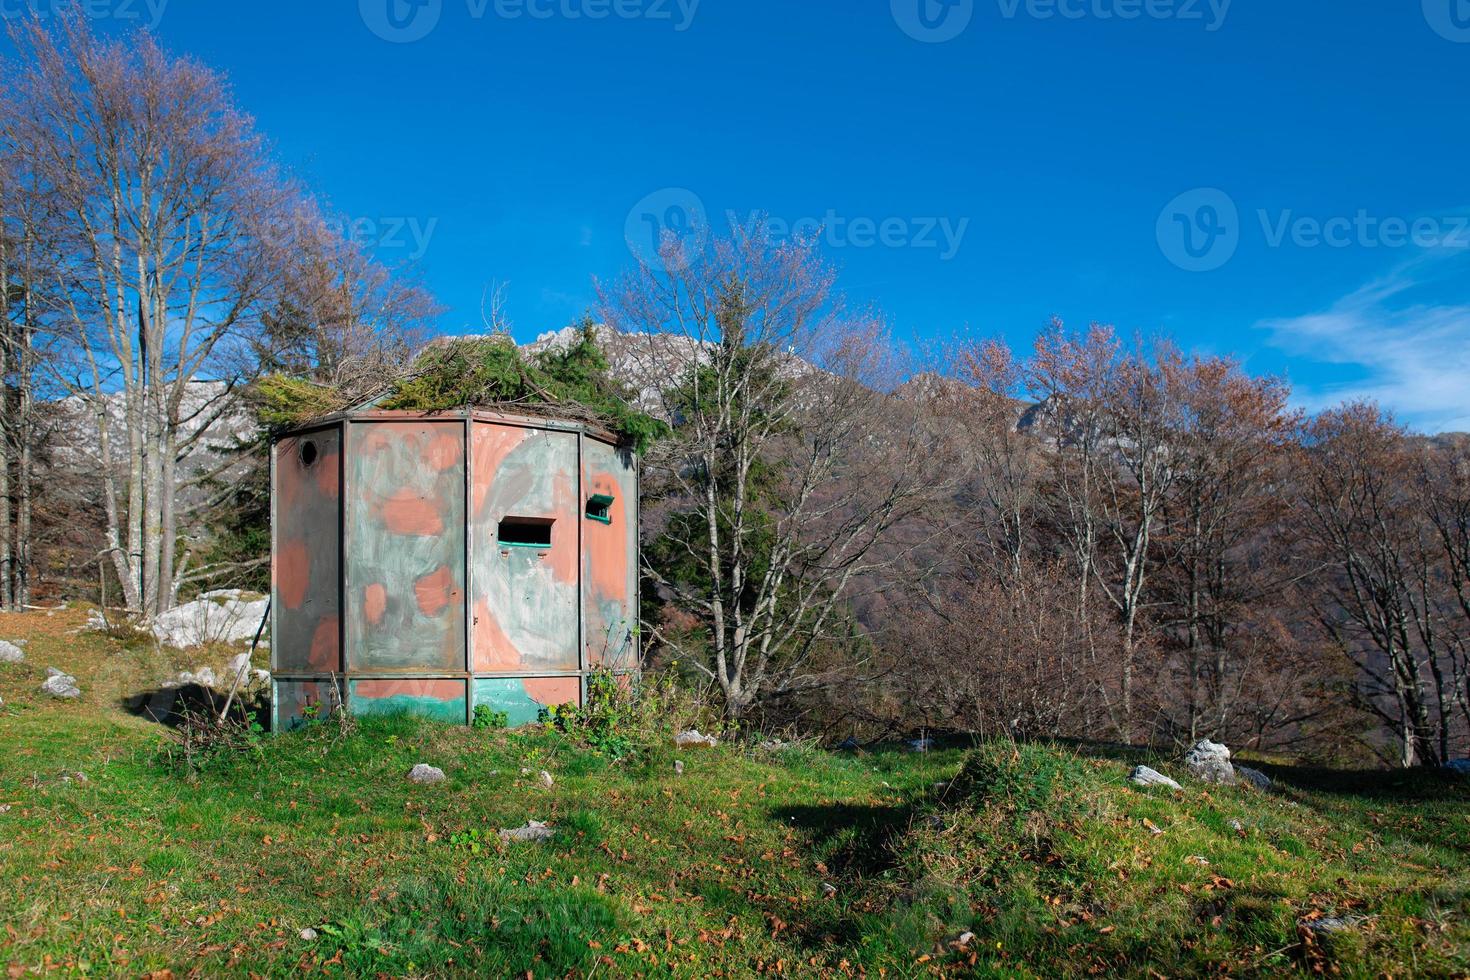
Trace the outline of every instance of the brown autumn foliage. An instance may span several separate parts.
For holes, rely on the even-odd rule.
[[[1105,326],[1073,334],[1054,321],[1024,359],[994,339],[963,344],[953,351],[936,412],[964,476],[948,507],[925,516],[950,528],[950,548],[907,566],[872,623],[877,649],[867,688],[850,688],[827,707],[839,730],[874,734],[929,729],[1186,744],[1206,736],[1239,747],[1320,759],[1435,764],[1470,750],[1466,649],[1470,628],[1470,460],[1464,440],[1415,437],[1374,406],[1350,405],[1309,419],[1290,407],[1290,389],[1280,379],[1251,377],[1229,358],[1188,356],[1166,343],[1125,345]]]

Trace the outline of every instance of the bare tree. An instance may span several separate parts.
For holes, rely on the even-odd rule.
[[[0,606],[21,609],[31,600],[33,555],[33,521],[36,453],[48,430],[37,398],[38,366],[47,346],[47,327],[57,311],[49,304],[53,297],[55,208],[20,156],[20,148],[0,136],[0,378],[5,386],[0,401],[0,445],[4,456],[0,466]]]
[[[1213,357],[1187,357],[1167,346],[1159,354],[1159,370],[1179,400],[1178,427],[1169,437],[1177,476],[1167,498],[1159,539],[1161,620],[1180,632],[1186,677],[1183,718],[1174,726],[1189,742],[1205,735],[1218,737],[1229,730],[1231,713],[1245,681],[1241,669],[1247,663],[1260,670],[1262,642],[1283,636],[1261,614],[1288,576],[1283,562],[1275,561],[1269,537],[1286,510],[1285,476],[1301,417],[1287,407],[1291,389],[1278,379],[1248,377],[1232,359]]]
[[[23,21],[11,30],[18,54],[4,65],[6,144],[19,150],[36,183],[57,206],[60,234],[54,291],[65,317],[70,356],[50,367],[93,421],[95,454],[107,524],[106,546],[129,606],[151,615],[168,608],[175,599],[181,516],[179,487],[206,475],[207,463],[180,472],[180,462],[203,451],[211,425],[231,413],[255,363],[249,340],[261,334],[261,315],[284,280],[293,191],[268,164],[265,148],[246,117],[237,111],[221,78],[191,60],[170,58],[147,33],[113,41],[95,37],[82,18],[62,17],[47,22]]]
[[[1432,764],[1442,756],[1443,716],[1436,718],[1432,682],[1443,706],[1444,688],[1434,604],[1434,576],[1425,563],[1421,536],[1426,531],[1409,482],[1415,467],[1406,433],[1373,404],[1355,403],[1321,414],[1307,425],[1302,512],[1307,538],[1326,567],[1317,594],[1324,626],[1359,665],[1364,681],[1364,703],[1398,733],[1401,765]]]
[[[699,249],[669,237],[657,265],[644,263],[600,295],[604,319],[625,336],[608,338],[622,349],[613,355],[633,363],[674,432],[645,462],[647,488],[662,499],[664,527],[645,570],[667,598],[699,619],[708,645],[694,660],[721,687],[728,717],[740,720],[761,697],[818,682],[807,666],[832,629],[847,622],[842,613],[855,588],[893,560],[884,546],[894,529],[948,484],[916,403],[892,393],[896,379],[893,348],[876,317],[848,314],[834,291],[834,276],[809,240],[774,244],[761,227]]]

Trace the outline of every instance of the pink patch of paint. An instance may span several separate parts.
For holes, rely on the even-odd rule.
[[[445,528],[438,508],[434,503],[411,491],[403,490],[393,495],[384,502],[381,509],[383,524],[391,533],[408,536],[432,537],[441,534]]]
[[[304,541],[297,540],[287,542],[280,547],[275,570],[275,576],[282,604],[288,609],[299,609],[304,604],[310,577],[310,562],[308,550]]]
[[[373,625],[380,625],[386,610],[386,587],[380,583],[374,583],[367,586],[364,593],[364,613],[368,622]]]
[[[415,594],[418,607],[425,616],[436,617],[452,604],[456,604],[460,593],[454,586],[453,574],[449,566],[442,566],[434,572],[420,578],[415,582]]]

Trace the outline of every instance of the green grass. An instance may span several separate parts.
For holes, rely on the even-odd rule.
[[[0,638],[29,638],[27,662],[0,670],[0,876],[0,962],[13,972],[257,974],[555,976],[816,976],[1272,974],[1325,970],[1350,975],[1463,975],[1469,968],[1470,797],[1463,784],[1431,774],[1337,774],[1273,767],[1284,790],[1267,796],[1244,789],[1135,790],[1124,783],[1131,759],[1054,747],[994,745],[925,754],[838,755],[795,749],[773,755],[734,747],[680,753],[658,744],[618,764],[558,733],[476,730],[387,718],[367,719],[346,737],[331,723],[264,741],[261,749],[186,777],[158,761],[162,730],[121,710],[122,699],[199,660],[102,637],[67,635],[81,614],[0,618]],[[35,693],[48,665],[76,674],[85,692],[82,703],[49,702]],[[500,845],[496,830],[547,820],[558,832],[548,845]],[[1352,917],[1353,930],[1306,942],[1297,922],[1314,914]],[[417,761],[444,768],[447,782],[420,788],[403,778]],[[543,768],[557,779],[549,791],[538,780]]]

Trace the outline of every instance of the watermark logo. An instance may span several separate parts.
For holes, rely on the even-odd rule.
[[[1351,216],[1344,215],[1322,218],[1298,215],[1291,208],[1274,214],[1262,209],[1257,213],[1265,242],[1270,249],[1289,246],[1306,249],[1321,248],[1345,249],[1355,247],[1369,249],[1396,249],[1411,247],[1427,250],[1470,249],[1470,217],[1462,216],[1377,216],[1362,208]]]
[[[439,217],[422,218],[418,216],[323,216],[313,211],[303,210],[268,222],[259,229],[262,239],[277,247],[302,248],[312,246],[331,246],[337,243],[345,243],[379,258],[402,258],[413,263],[426,255],[439,223]]]
[[[975,13],[975,0],[890,0],[892,16],[899,27],[912,38],[923,43],[942,43],[955,39],[967,29]]]
[[[1162,252],[1175,266],[1190,272],[1209,272],[1220,268],[1232,259],[1240,243],[1241,229],[1238,209],[1229,195],[1219,189],[1203,188],[1186,192],[1173,199],[1159,215],[1156,226],[1157,241]]]
[[[1375,249],[1470,250],[1470,215],[1412,216],[1376,215],[1364,208],[1352,213],[1323,217],[1299,214],[1292,209],[1277,210],[1257,209],[1255,215],[1263,244],[1270,249],[1292,248],[1305,249]],[[1219,269],[1233,258],[1248,227],[1232,198],[1216,188],[1190,190],[1171,201],[1160,214],[1157,225],[1159,247],[1169,261],[1185,271],[1204,272]]]
[[[1423,13],[1427,22],[1434,31],[1449,41],[1457,43],[1470,43],[1470,0],[1422,0]]]
[[[743,213],[730,209],[720,215],[734,239],[749,240],[761,235],[775,244],[796,241],[820,244],[831,249],[909,249],[933,251],[941,261],[949,261],[959,253],[970,224],[970,219],[944,216],[851,216],[830,208],[820,216],[799,217],[793,220],[755,211]],[[625,225],[625,237],[631,253],[643,263],[673,271],[684,266],[708,243],[711,227],[708,212],[699,196],[685,188],[665,188],[643,198],[629,212]]]
[[[44,19],[62,12],[73,12],[91,20],[109,20],[134,25],[142,25],[150,29],[156,28],[162,22],[169,0],[0,0],[0,19],[7,20],[25,17]]]
[[[832,249],[866,249],[870,248],[936,250],[940,261],[949,261],[959,253],[971,219],[942,216],[889,216],[878,218],[867,216],[847,217],[829,208],[824,215],[804,217],[791,221],[753,211],[743,216],[730,209],[725,216],[731,229],[741,237],[749,237],[762,230],[772,239],[778,241],[795,240],[819,242]]]
[[[464,0],[465,15],[473,22],[491,18],[512,21],[525,19],[534,20],[600,21],[608,19],[641,20],[670,23],[676,32],[687,31],[692,25],[701,0]],[[444,14],[444,0],[359,0],[359,12],[364,24],[375,34],[391,43],[409,43],[422,40],[437,28]]]
[[[1223,27],[1233,0],[997,0],[1003,19],[1011,20],[1023,16],[1037,20],[1059,20],[1133,21],[1142,19],[1202,24],[1206,32],[1214,32]]]
[[[687,188],[664,188],[646,196],[633,206],[625,220],[625,241],[635,258],[648,265],[674,271],[687,265],[690,258],[702,248],[708,236],[709,224],[706,210],[699,196]]]
[[[443,12],[443,0],[359,0],[360,15],[365,25],[380,38],[391,43],[410,43],[423,39],[437,27]]]

